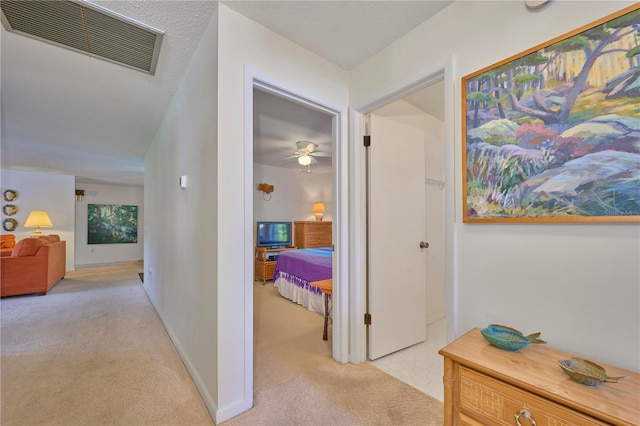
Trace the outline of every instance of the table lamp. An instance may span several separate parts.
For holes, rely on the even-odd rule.
[[[30,212],[28,216],[24,225],[25,228],[37,228],[31,235],[37,237],[43,235],[42,230],[41,232],[40,227],[54,227],[46,211],[40,210],[35,210]]]
[[[313,212],[316,218],[316,221],[322,221],[323,219],[323,214],[325,211],[325,207],[324,203],[320,202],[316,203],[315,203],[313,208]]]

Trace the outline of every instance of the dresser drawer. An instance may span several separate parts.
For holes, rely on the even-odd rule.
[[[469,417],[462,413],[459,413],[459,421],[458,425],[461,426],[484,426],[484,425]]]
[[[305,225],[305,231],[307,234],[320,233],[326,233],[331,234],[331,223],[329,222],[322,222],[318,223],[309,223]]]
[[[331,245],[331,235],[321,234],[307,234],[305,240],[307,247],[327,247]]]
[[[304,221],[294,222],[295,244],[300,248],[307,248],[328,247],[332,245],[332,222]]]
[[[579,426],[606,425],[597,420],[568,408],[525,391],[508,385],[476,371],[460,366],[459,371],[460,401],[460,416],[461,424],[474,425],[463,414],[483,424],[490,425],[517,425],[515,417],[522,409],[526,409],[537,425]],[[533,424],[522,415],[518,418],[522,426],[528,426]]]
[[[268,279],[273,279],[274,274],[275,272],[276,262],[267,262],[265,266],[265,278]]]

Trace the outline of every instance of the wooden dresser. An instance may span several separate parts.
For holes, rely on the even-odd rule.
[[[558,361],[576,356],[555,350],[545,345],[532,344],[520,351],[508,352],[489,345],[477,327],[439,351],[444,358],[444,405],[445,425],[467,425],[471,426],[488,425],[559,425],[573,426],[582,425],[640,425],[640,374],[635,373],[594,361],[606,369],[608,376],[631,376],[628,380],[618,383],[604,383],[594,387],[580,384],[572,380],[559,367]]]
[[[332,245],[332,222],[316,221],[296,221],[294,224],[294,243],[297,248],[306,248],[329,247]]]

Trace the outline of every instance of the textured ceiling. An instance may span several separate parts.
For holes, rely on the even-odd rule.
[[[425,0],[421,1],[333,1],[226,1],[222,3],[251,19],[342,67],[348,70],[352,69],[449,5],[452,1]]]
[[[0,30],[1,72],[1,159],[3,168],[75,175],[78,181],[130,185],[143,185],[143,157],[176,90],[193,53],[218,4],[213,1],[97,1],[93,3],[165,32],[155,77],[26,37]],[[383,48],[450,3],[426,1],[330,1],[266,2],[229,2],[229,6],[330,61],[349,69]],[[292,147],[278,149],[294,151],[297,137],[290,134],[262,138],[277,140]],[[316,144],[326,139],[318,135]],[[266,117],[264,127],[271,127]],[[310,135],[318,129],[309,128]]]
[[[2,165],[12,169],[72,174],[89,181],[143,185],[143,157],[197,45],[217,6],[214,2],[192,1],[98,1],[98,5],[164,31],[165,35],[155,76],[150,75],[33,39],[1,30]]]

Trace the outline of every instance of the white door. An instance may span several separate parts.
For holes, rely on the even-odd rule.
[[[425,238],[425,140],[423,131],[381,116],[371,114],[370,126],[371,144],[369,149],[369,259],[368,311],[371,315],[371,324],[368,328],[368,357],[372,360],[426,340],[426,268],[425,249],[419,245]]]

